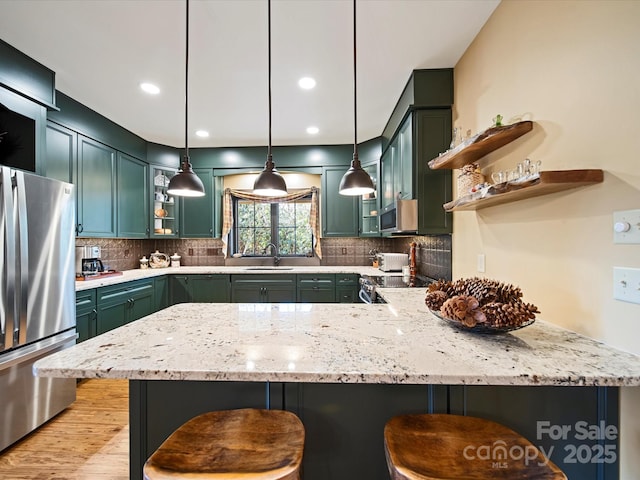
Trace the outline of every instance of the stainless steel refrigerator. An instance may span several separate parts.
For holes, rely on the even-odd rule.
[[[0,171],[0,304],[0,451],[36,428],[71,404],[75,399],[76,380],[41,378],[34,376],[32,366],[35,361],[49,354],[75,344],[75,249],[75,202],[73,185],[1,166]]]

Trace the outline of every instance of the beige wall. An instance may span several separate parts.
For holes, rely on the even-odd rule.
[[[492,118],[500,112],[507,121],[524,115],[535,121],[534,131],[480,161],[484,173],[512,167],[526,157],[542,161],[543,170],[602,168],[606,175],[602,184],[472,212],[457,212],[454,216],[453,253],[453,278],[477,275],[477,254],[486,254],[486,276],[521,285],[526,300],[539,306],[543,319],[602,340],[617,347],[640,354],[640,306],[612,299],[612,266],[640,267],[640,246],[612,244],[612,211],[640,208],[640,1],[503,0],[455,68],[454,125],[476,133],[491,125]],[[622,389],[621,479],[637,478],[640,466],[640,388]]]

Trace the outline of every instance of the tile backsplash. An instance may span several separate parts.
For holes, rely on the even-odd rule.
[[[320,265],[332,266],[339,265],[370,265],[372,260],[369,251],[408,253],[412,240],[417,243],[416,259],[418,274],[436,278],[442,278],[450,280],[452,275],[451,260],[451,235],[446,235],[430,236],[401,237],[387,238],[321,238],[323,257]],[[139,268],[139,259],[157,250],[170,255],[177,252],[181,257],[181,264],[187,266],[221,266],[226,263],[222,253],[222,241],[218,239],[139,239],[79,238],[75,240],[77,246],[96,245],[102,247],[102,261],[106,269],[127,270]]]

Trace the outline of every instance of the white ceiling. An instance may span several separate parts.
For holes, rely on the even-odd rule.
[[[185,1],[167,0],[0,0],[0,38],[56,72],[56,88],[147,140],[176,147],[184,147],[184,99]],[[353,8],[351,0],[272,0],[272,145],[353,143]],[[266,145],[268,132],[267,0],[192,0],[190,4],[189,139],[190,147]],[[453,67],[496,7],[500,0],[357,0],[358,141],[379,137],[413,69]],[[137,86],[144,80],[160,85],[161,95],[147,96]],[[301,91],[296,81],[306,74],[318,80],[315,90]],[[212,135],[202,140],[191,133],[204,128]],[[320,133],[312,137],[304,131],[311,125],[318,126]]]

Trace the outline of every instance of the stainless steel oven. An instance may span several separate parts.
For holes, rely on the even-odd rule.
[[[413,278],[400,275],[368,276],[369,275],[360,277],[360,283],[359,298],[364,303],[387,303],[383,297],[377,293],[377,288],[402,288],[425,287],[434,281],[433,279],[421,276],[416,276]]]

